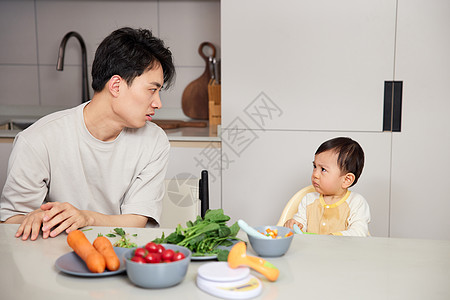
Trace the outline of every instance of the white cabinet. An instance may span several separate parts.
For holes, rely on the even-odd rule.
[[[171,193],[174,204],[180,200],[178,193],[191,193],[192,198],[187,197],[186,201],[192,200],[196,202],[198,195],[198,179],[200,178],[202,170],[207,170],[209,174],[209,208],[222,208],[221,195],[221,162],[222,150],[220,142],[210,141],[171,141],[171,146],[168,170],[166,176],[167,190],[165,195],[170,197]],[[187,203],[180,203],[180,205],[187,205]]]
[[[389,229],[391,133],[382,133],[384,93],[384,81],[393,81],[396,8],[396,0],[371,1],[349,0],[340,1],[324,0],[318,1],[294,0],[272,1],[266,0],[256,1],[222,1],[222,84],[222,138],[223,154],[229,164],[223,166],[223,207],[233,217],[246,219],[251,225],[275,224],[285,204],[296,191],[309,184],[315,151],[322,142],[335,136],[349,136],[361,144],[366,154],[366,164],[360,180],[352,189],[361,194],[368,200],[372,212],[371,233],[376,236],[388,236]]]
[[[398,4],[398,28],[397,39],[396,80],[404,81],[402,132],[393,134],[392,170],[391,236],[440,239],[450,239],[450,219],[447,214],[450,209],[450,178],[449,174],[450,164],[450,119],[448,115],[450,110],[450,2],[446,0],[415,0],[400,0]]]
[[[229,0],[221,2],[222,33],[222,76],[223,80],[222,97],[222,128],[234,127],[247,129],[361,131],[382,132],[384,81],[393,79],[396,8],[396,0],[373,1],[369,0],[320,0],[316,1],[300,0],[284,0],[280,1],[266,0]]]

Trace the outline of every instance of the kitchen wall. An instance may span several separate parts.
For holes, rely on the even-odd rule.
[[[163,106],[168,111],[172,111],[183,116],[181,109],[181,98],[184,88],[203,73],[206,64],[198,54],[198,46],[204,41],[209,41],[217,46],[217,57],[220,57],[220,0],[198,0],[176,1],[166,0],[152,1],[148,0],[128,1],[107,0],[101,1],[73,0],[33,0],[5,1],[1,0],[0,8],[0,105],[66,106],[71,107],[81,103],[81,54],[79,42],[73,37],[67,43],[64,68],[63,72],[55,71],[59,45],[64,35],[71,30],[81,34],[86,44],[87,49],[89,76],[96,48],[103,38],[115,29],[125,26],[151,29],[155,35],[163,39],[173,52],[177,74],[176,83],[173,88],[162,94]],[[90,88],[90,97],[94,93]]]

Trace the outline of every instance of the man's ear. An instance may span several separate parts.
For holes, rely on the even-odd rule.
[[[348,173],[344,175],[344,179],[342,184],[342,188],[346,189],[350,187],[353,183],[355,180],[355,175],[352,173]]]
[[[119,75],[113,75],[108,82],[108,89],[112,96],[114,97],[118,97],[120,93],[120,85],[123,80]]]

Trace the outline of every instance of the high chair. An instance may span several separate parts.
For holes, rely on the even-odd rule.
[[[297,213],[299,205],[304,196],[308,193],[315,192],[314,186],[310,185],[300,190],[295,194],[292,197],[287,203],[281,215],[277,224],[277,226],[283,226],[285,222],[293,217],[295,213]]]

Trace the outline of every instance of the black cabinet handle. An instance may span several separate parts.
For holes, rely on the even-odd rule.
[[[401,132],[402,103],[403,81],[385,81],[384,98],[383,121],[383,131]]]
[[[201,216],[203,219],[206,213],[209,208],[209,188],[208,175],[208,171],[206,170],[202,170],[201,174],[201,178],[199,180],[199,198],[201,202]]]

